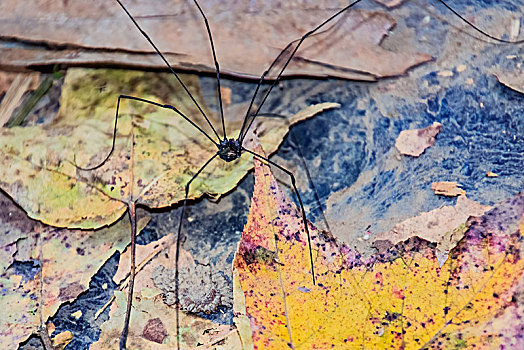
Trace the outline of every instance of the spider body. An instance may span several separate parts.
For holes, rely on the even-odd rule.
[[[230,162],[235,160],[241,157],[242,149],[241,143],[236,139],[229,139],[225,138],[217,145],[218,149],[218,156],[226,162]]]

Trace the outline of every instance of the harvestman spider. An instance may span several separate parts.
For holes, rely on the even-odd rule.
[[[283,73],[297,52],[304,40],[313,35],[318,34],[320,29],[361,1],[356,0],[338,11],[298,39],[289,43],[273,61],[269,67],[260,77],[243,120],[242,126],[236,139],[227,137],[223,108],[220,80],[220,71],[210,27],[206,16],[197,0],[193,0],[204,21],[211,48],[216,74],[217,89],[222,132],[223,137],[221,138],[205,113],[176,72],[148,35],[140,26],[120,0],[116,0],[136,27],[149,43],[164,62],[169,70],[180,84],[211,129],[215,137],[208,134],[185,114],[172,105],[160,103],[133,96],[120,95],[117,102],[111,149],[105,158],[96,166],[87,168],[76,167],[87,171],[97,169],[104,165],[111,156],[115,148],[115,144],[120,103],[122,99],[132,100],[171,110],[194,127],[217,147],[217,151],[211,158],[207,160],[185,185],[185,196],[180,215],[176,243],[175,267],[176,296],[178,300],[178,270],[181,230],[191,184],[214,159],[218,157],[227,162],[236,161],[245,151],[262,161],[274,166],[286,173],[290,178],[293,189],[297,197],[308,242],[312,283],[316,285],[310,234],[307,223],[305,211],[301,197],[296,185],[295,177],[292,172],[263,156],[243,146],[244,139],[257,116],[263,115],[260,111],[274,87],[279,81]],[[124,325],[120,340],[120,348],[125,350],[130,318],[135,270],[135,233],[133,229],[131,244],[131,271],[128,294],[127,307]],[[524,42],[524,40],[510,41],[497,38],[479,29],[449,6],[442,0],[437,0],[468,25],[483,35],[498,42],[516,44]],[[255,106],[255,100],[266,77],[273,69],[277,69],[278,73],[265,92],[262,92],[260,103]],[[176,302],[177,314],[177,342],[179,342],[179,306]],[[280,62],[284,62],[281,67],[276,68]],[[284,57],[289,52],[288,58]]]

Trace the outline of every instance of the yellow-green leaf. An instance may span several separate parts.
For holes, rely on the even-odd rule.
[[[19,127],[0,131],[0,185],[31,217],[52,225],[63,227],[97,228],[112,223],[125,212],[127,203],[136,201],[150,207],[165,207],[184,199],[184,187],[196,172],[217,150],[216,146],[195,128],[172,111],[136,101],[121,100],[115,149],[109,160],[96,170],[84,171],[72,166],[72,162],[84,168],[100,164],[110,150],[116,105],[120,93],[173,105],[198,124],[210,135],[214,135],[186,93],[172,75],[133,71],[98,69],[70,69],[67,74],[62,91],[60,110],[53,122],[45,126]],[[229,163],[216,159],[191,185],[190,198],[196,198],[206,193],[216,197],[231,190],[252,167],[252,156],[246,154],[237,161]],[[327,103],[310,107],[288,119],[264,118],[255,122],[262,143],[269,153],[274,152],[287,132],[290,124],[309,117],[325,109],[339,106]],[[228,135],[237,137],[247,105],[230,105],[225,111]],[[221,125],[217,117],[208,111],[201,96],[198,78],[194,76],[181,76],[186,85],[216,127]],[[250,147],[250,134],[244,146]]]

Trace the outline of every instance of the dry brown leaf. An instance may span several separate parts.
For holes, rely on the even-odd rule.
[[[14,111],[20,104],[25,93],[38,87],[39,78],[39,74],[35,73],[17,73],[11,81],[10,76],[11,74],[0,72],[0,95],[5,91],[5,94],[0,103],[0,128],[7,123],[11,117]],[[6,87],[2,84],[6,84],[10,81],[9,87],[5,90],[2,90]]]
[[[446,206],[422,213],[417,216],[404,221],[395,225],[393,229],[389,232],[380,233],[376,235],[375,241],[386,240],[394,244],[401,242],[416,236],[425,240],[436,243],[441,242],[446,233],[453,230],[466,221],[471,216],[480,216],[491,207],[482,205],[463,196],[457,197],[457,202],[455,206]]]
[[[396,141],[395,146],[401,154],[406,155],[417,157],[421,155],[427,147],[431,147],[435,143],[435,139],[436,135],[440,132],[442,126],[439,122],[434,122],[433,124],[423,129],[405,130],[400,133]]]
[[[209,20],[222,71],[237,76],[258,77],[288,43],[301,37],[308,29],[316,27],[319,23],[347,4],[343,1],[334,1],[328,4],[306,6],[302,3],[281,2],[275,12],[275,4],[245,0],[227,4],[207,0],[200,3]],[[6,38],[56,45],[145,53],[153,53],[153,49],[136,29],[115,1],[95,0],[88,3],[38,0],[25,1],[5,0],[0,5],[0,33]],[[334,76],[372,80],[379,77],[402,75],[409,68],[432,59],[429,55],[401,51],[393,52],[382,48],[380,44],[382,40],[395,25],[395,21],[386,13],[355,10],[344,15],[325,35],[319,34],[310,38],[299,52],[295,61],[286,71],[286,75]],[[179,68],[214,72],[214,66],[204,25],[196,7],[190,2],[179,0],[164,1],[156,0],[144,2],[129,2],[125,4],[162,52],[173,54],[169,62]],[[54,57],[45,63],[50,64],[72,60],[77,62],[87,59],[83,50],[66,52],[54,51]],[[158,67],[165,68],[163,62],[153,55],[149,57],[126,55],[123,59],[132,61],[140,66],[154,64]],[[26,55],[33,56],[28,61],[42,61],[42,53],[27,51]],[[108,61],[108,56],[98,58],[92,55],[90,63]],[[119,61],[117,56],[112,55],[113,63],[131,63]],[[20,60],[11,61],[3,64],[23,64]]]
[[[432,188],[433,192],[437,195],[441,195],[451,197],[460,196],[458,195],[463,195],[467,192],[459,187],[461,186],[456,182],[452,181],[445,181],[441,182],[436,182],[432,183]]]
[[[74,66],[111,66],[116,64],[134,68],[166,68],[162,61],[159,61],[158,54],[146,53],[136,53],[113,51],[104,51],[100,50],[92,51],[75,49],[53,50],[48,47],[35,47],[30,49],[22,47],[4,47],[0,46],[0,68],[7,69],[18,69],[26,67],[35,66],[54,65],[54,64]],[[164,55],[169,62],[176,62],[176,54],[165,53]],[[199,71],[197,66],[195,71]]]
[[[138,245],[136,249],[136,260],[137,270],[141,265],[146,264],[156,256],[160,250],[163,250],[171,244],[173,244],[173,235],[167,235],[162,238],[156,241],[150,243],[146,245]],[[120,284],[128,277],[130,270],[131,265],[130,256],[130,249],[126,249],[120,256],[120,258],[117,271],[113,277],[113,281],[118,284]],[[150,254],[155,254],[153,256]],[[184,255],[182,253],[182,258]]]
[[[72,340],[73,338],[73,334],[69,331],[65,331],[63,332],[58,334],[51,339],[52,340],[53,350],[61,350],[65,348]]]
[[[405,1],[403,0],[374,0],[374,1],[383,5],[389,8],[393,8],[398,6],[402,4]]]
[[[39,73],[22,73],[16,72],[0,71],[0,95],[6,92],[13,82],[18,75],[22,74],[25,76],[33,76],[34,78],[30,86],[30,89],[33,90],[38,87],[39,77]],[[0,61],[1,63],[4,57],[0,57]]]
[[[497,78],[500,83],[515,91],[519,92],[524,94],[524,71],[522,68],[518,68],[513,71],[498,72],[494,74]]]

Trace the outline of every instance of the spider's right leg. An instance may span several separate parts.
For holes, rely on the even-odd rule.
[[[261,117],[276,118],[284,120],[287,122],[289,129],[288,135],[289,135],[292,145],[297,151],[297,153],[301,160],[303,169],[304,169],[310,187],[312,191],[319,210],[322,216],[325,227],[330,234],[332,232],[329,225],[327,218],[325,214],[321,200],[314,182],[303,152],[295,135],[294,130],[290,127],[292,126],[287,116],[281,114],[275,113],[259,113],[258,116]]]
[[[296,179],[293,173],[287,169],[263,156],[258,154],[257,153],[246,148],[242,147],[242,150],[247,152],[251,154],[255,157],[276,167],[283,171],[290,177],[291,181],[294,191],[297,196],[304,226],[304,230],[306,234],[308,243],[310,260],[311,268],[312,281],[313,285],[316,285],[316,281],[314,267],[312,248],[310,232],[309,233],[308,223],[302,199],[296,185]]]

